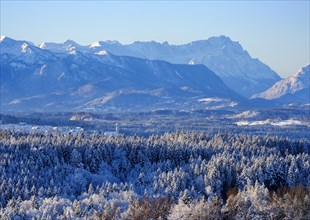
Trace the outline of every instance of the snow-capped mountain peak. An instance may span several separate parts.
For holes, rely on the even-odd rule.
[[[1,43],[6,37],[6,36],[1,35],[0,40]]]
[[[255,95],[251,97],[254,98],[258,98],[271,99],[275,99],[279,98],[288,94],[294,94],[299,91],[306,89],[309,89],[310,85],[310,65],[308,64],[297,71],[294,75],[280,81],[273,85],[272,87],[265,91]]]
[[[101,45],[99,41],[95,42],[90,45],[90,48],[101,47]]]

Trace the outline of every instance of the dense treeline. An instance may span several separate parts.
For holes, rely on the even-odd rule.
[[[237,219],[265,218],[300,219],[310,217],[309,209],[310,201],[309,195],[310,173],[309,155],[310,143],[306,140],[290,140],[286,138],[254,136],[223,133],[212,135],[201,132],[186,132],[170,133],[145,138],[136,136],[132,137],[125,136],[109,137],[98,134],[82,134],[73,135],[61,134],[21,133],[10,131],[0,131],[0,219],[22,218],[61,219],[92,218],[97,219],[155,219],[159,218],[178,219],[208,219],[212,218]]]

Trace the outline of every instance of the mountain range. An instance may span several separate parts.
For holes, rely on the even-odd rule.
[[[291,97],[287,96],[281,100],[273,101],[267,101],[268,97],[263,95],[265,90],[280,80],[279,76],[267,66],[256,59],[252,59],[248,53],[236,42],[231,41],[228,37],[214,37],[204,41],[197,41],[189,44],[177,46],[166,43],[146,42],[138,42],[128,45],[123,45],[116,41],[96,42],[86,46],[82,46],[70,40],[60,43],[43,43],[37,46],[30,42],[16,40],[2,36],[0,42],[1,62],[1,72],[0,103],[3,111],[127,111],[148,110],[166,108],[184,110],[205,108],[209,109],[230,108],[246,106],[275,106],[283,102],[291,102]],[[309,76],[309,67],[297,76],[303,76],[305,71]],[[209,61],[211,68],[204,63]],[[301,99],[300,102],[307,102],[307,99]],[[213,72],[214,68],[220,72]],[[310,97],[306,92],[305,97]],[[248,100],[251,95],[253,99]],[[297,93],[302,93],[302,89]]]
[[[232,41],[229,37],[224,36],[212,37],[206,40],[194,41],[190,43],[182,45],[170,45],[168,42],[160,43],[154,41],[148,42],[135,42],[131,44],[124,45],[116,41],[101,41],[95,42],[87,46],[82,46],[69,39],[62,44],[52,43],[40,43],[39,48],[61,53],[69,53],[73,51],[81,51],[85,53],[101,53],[104,51],[108,51],[113,54],[123,56],[132,56],[152,60],[164,60],[176,64],[202,64],[206,66],[220,77],[228,87],[245,97],[250,97],[255,94],[265,91],[267,89],[280,79],[279,75],[272,70],[266,65],[257,59],[253,59],[245,49],[237,42]]]
[[[97,110],[105,111],[116,110],[141,110],[166,107],[191,109],[222,104],[233,106],[236,101],[244,100],[244,98],[226,86],[218,76],[204,65],[195,65],[173,64],[163,61],[154,61],[128,56],[117,56],[105,51],[93,53],[87,53],[77,50],[71,50],[67,53],[58,53],[54,51],[39,48],[26,41],[17,41],[6,37],[1,39],[1,106],[3,110],[44,111]],[[217,98],[212,100],[213,96]]]

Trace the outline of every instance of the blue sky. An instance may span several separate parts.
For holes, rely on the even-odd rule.
[[[268,65],[283,77],[293,74],[299,68],[308,63],[310,58],[309,31],[309,1],[5,1],[1,0],[1,34],[16,39],[33,41],[36,45],[42,42],[62,42],[67,39],[71,39],[81,44],[86,45],[99,40],[117,40],[125,44],[137,41],[148,41],[153,40],[161,42],[167,41],[171,44],[182,44],[197,40],[206,39],[212,36],[225,35],[238,42],[254,57],[259,59]]]

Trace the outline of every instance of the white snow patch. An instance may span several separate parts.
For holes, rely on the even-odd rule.
[[[74,50],[70,51],[67,53],[71,55],[76,55],[76,51]]]
[[[216,102],[227,101],[229,100],[224,99],[216,98],[218,97],[214,97],[212,98],[208,98],[200,99],[197,101],[202,102]]]
[[[260,126],[265,125],[280,126],[295,126],[297,125],[302,126],[306,126],[310,127],[310,123],[309,122],[305,122],[293,119],[283,120],[277,120],[265,119],[267,120],[255,121],[249,121],[245,120],[237,122],[235,123],[239,126]]]
[[[210,97],[212,98],[207,98],[199,99],[198,102],[201,102],[207,105],[206,109],[213,110],[219,109],[227,107],[233,107],[239,104],[236,102],[234,102],[228,99],[224,99],[216,97]]]
[[[76,50],[76,47],[74,46],[70,47],[65,47],[66,49],[67,50],[71,51]]]
[[[271,125],[278,126],[283,126],[298,125],[306,125],[310,126],[310,124],[308,123],[303,122],[298,120],[288,119],[290,120],[285,120],[281,121],[271,122]]]
[[[178,73],[180,72],[177,71],[175,72],[178,77],[182,79],[184,78]]]
[[[257,116],[259,113],[255,111],[252,111],[248,110],[250,111],[245,111],[241,113],[228,117],[229,118],[233,119],[236,118],[251,118]]]
[[[46,43],[42,43],[40,44],[39,45],[40,50],[41,49],[45,49],[46,47]]]
[[[61,79],[65,77],[65,72],[64,72],[58,77],[58,81],[62,80]]]
[[[236,102],[230,102],[228,105],[228,106],[233,107],[238,105],[238,103]]]
[[[9,104],[9,105],[14,104],[12,105],[17,104],[18,104],[22,102],[22,100],[20,99],[16,99],[12,100]]]
[[[107,55],[109,53],[105,50],[102,50],[96,53],[94,54],[99,55]]]
[[[236,123],[238,126],[245,126],[249,125],[249,122],[247,121],[240,121]]]
[[[27,52],[28,46],[30,46],[26,43],[25,43],[20,47],[22,48],[22,52]]]
[[[189,62],[188,64],[191,65],[195,65],[196,63],[195,62],[195,58],[192,58]]]
[[[40,69],[39,75],[43,75],[44,71],[47,66],[45,63]]]

